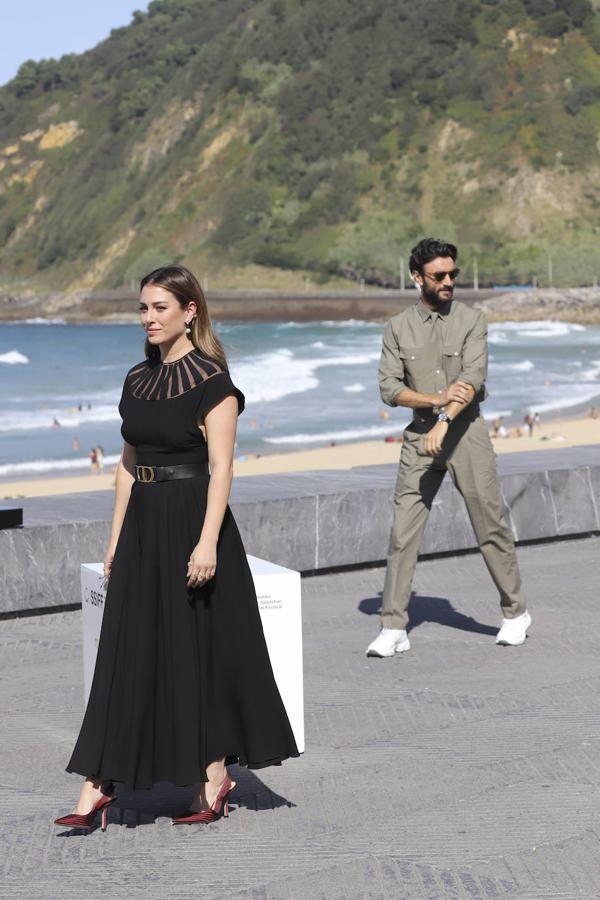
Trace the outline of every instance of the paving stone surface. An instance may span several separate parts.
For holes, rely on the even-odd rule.
[[[520,548],[519,556],[534,622],[525,647],[500,649],[493,643],[500,616],[495,593],[479,555],[419,562],[411,608],[411,652],[388,660],[366,659],[364,649],[377,632],[383,569],[368,569],[303,580],[307,751],[303,757],[257,773],[234,769],[238,785],[230,818],[207,827],[171,828],[169,814],[181,808],[191,791],[158,784],[153,791],[121,795],[104,834],[98,829],[87,835],[54,827],[52,819],[70,808],[79,780],[63,771],[82,717],[81,613],[76,612],[0,621],[0,712],[4,729],[0,750],[0,898],[200,898],[260,900],[362,900],[379,898],[568,900],[600,897],[600,615],[599,538]]]

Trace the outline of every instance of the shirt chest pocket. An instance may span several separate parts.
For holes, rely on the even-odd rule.
[[[427,369],[431,367],[431,362],[427,355],[424,346],[414,347],[402,345],[399,349],[399,355],[403,363],[405,375],[407,379],[408,386],[418,390],[418,383],[423,381],[427,374]]]
[[[445,343],[442,351],[444,371],[449,384],[457,380],[462,370],[462,344],[452,343]]]

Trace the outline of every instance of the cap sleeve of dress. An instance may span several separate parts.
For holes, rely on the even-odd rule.
[[[127,389],[127,379],[125,379],[123,385],[120,398],[118,405],[118,411],[121,419],[125,418],[124,417],[124,402]]]
[[[130,368],[124,379],[121,395],[118,406],[118,410],[122,420],[124,417],[124,402],[127,396],[131,394],[132,390],[132,381],[139,377],[148,370],[149,366],[146,360]]]
[[[198,389],[199,397],[197,409],[197,418],[203,421],[207,414],[226,397],[232,395],[236,397],[238,405],[238,416],[242,413],[245,407],[245,399],[243,394],[233,383],[227,371],[222,371],[213,375],[200,384]]]

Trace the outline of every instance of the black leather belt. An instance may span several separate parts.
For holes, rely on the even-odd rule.
[[[149,483],[161,481],[165,481],[203,476],[208,474],[208,467],[206,463],[200,464],[185,464],[166,466],[135,465],[135,476],[137,481],[144,483]]]

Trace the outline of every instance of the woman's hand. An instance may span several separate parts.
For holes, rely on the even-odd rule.
[[[215,575],[217,559],[217,549],[216,542],[205,540],[201,538],[191,554],[188,564],[187,575],[187,586],[190,588],[195,588],[203,585]]]
[[[103,573],[105,578],[109,578],[112,568],[116,546],[117,545],[110,545],[105,555],[103,566]]]
[[[433,457],[437,456],[441,453],[443,441],[448,431],[448,423],[443,421],[438,421],[433,427],[425,436],[424,445],[424,450],[425,454]]]

